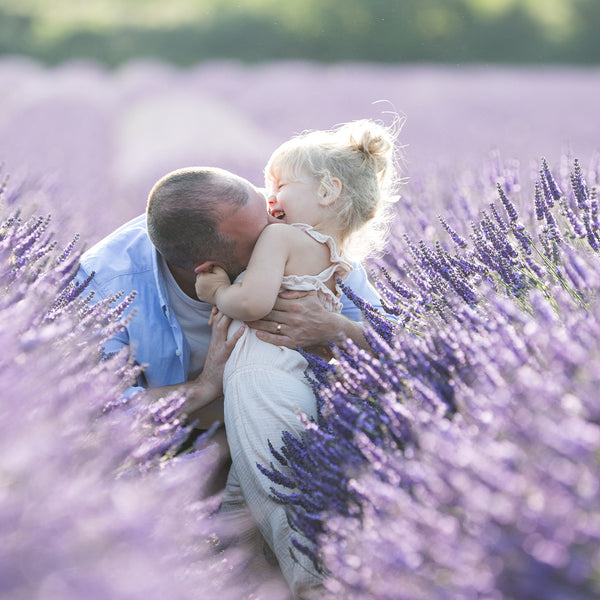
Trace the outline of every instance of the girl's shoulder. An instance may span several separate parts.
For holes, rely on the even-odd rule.
[[[310,226],[302,223],[289,224],[283,223],[272,223],[267,225],[261,234],[261,239],[268,245],[275,246],[279,249],[287,248],[289,252],[302,252],[304,251],[313,252],[316,247],[323,247],[326,255],[328,252],[328,247],[327,238],[330,236],[324,236],[320,234]]]
[[[285,223],[270,223],[265,226],[262,232],[263,234],[267,233],[269,235],[283,235],[293,229],[294,227]]]
[[[303,229],[291,224],[281,223],[270,223],[262,230],[261,237],[283,240],[301,240],[307,238],[306,233]]]
[[[262,231],[258,241],[261,247],[266,248],[271,248],[279,253],[283,251],[288,254],[294,253],[305,250],[310,239],[303,231],[289,224],[283,223],[269,223]]]
[[[314,256],[318,256],[325,260],[328,259],[330,253],[328,244],[312,235],[313,228],[304,224],[271,223],[267,225],[261,234],[261,243],[267,247],[275,249],[279,252],[283,252],[288,254],[288,256],[303,256],[309,254]]]

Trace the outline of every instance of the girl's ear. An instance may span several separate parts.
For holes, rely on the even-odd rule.
[[[342,183],[340,179],[336,178],[332,178],[330,181],[330,186],[326,187],[322,196],[321,195],[320,204],[323,206],[330,206],[334,204],[339,197],[341,193],[342,189]]]

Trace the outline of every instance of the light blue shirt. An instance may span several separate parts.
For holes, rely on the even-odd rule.
[[[136,385],[128,390],[127,395],[142,389],[183,383],[188,379],[190,359],[190,347],[170,305],[166,284],[160,272],[157,250],[149,240],[146,229],[146,215],[143,214],[125,224],[98,243],[82,255],[77,280],[82,281],[94,273],[87,290],[94,292],[92,303],[108,298],[120,292],[128,294],[135,290],[136,296],[124,315],[129,319],[124,329],[106,343],[104,349],[107,354],[112,354],[127,346],[132,350],[137,364],[146,366]],[[376,291],[370,283],[364,270],[360,265],[355,266],[345,283],[356,294],[381,311],[381,304]],[[342,299],[344,315],[356,321],[361,319],[361,312],[345,295]]]

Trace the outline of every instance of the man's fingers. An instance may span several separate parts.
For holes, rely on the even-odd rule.
[[[221,312],[217,310],[215,314],[211,316],[214,325],[218,325],[222,327],[228,327],[232,320],[232,319]]]
[[[229,340],[227,340],[227,346],[232,349],[241,337],[246,327],[242,325],[236,330]]]
[[[294,301],[302,299],[306,299],[312,296],[316,298],[317,294],[316,290],[304,291],[294,291],[288,290],[280,293],[277,298],[275,304],[275,309],[279,308],[283,310],[289,310],[289,307]]]
[[[273,317],[273,320],[266,320],[266,319],[254,321],[247,323],[251,328],[265,331],[273,333],[278,333],[277,326],[281,323],[276,320],[276,317]]]
[[[263,330],[258,330],[256,333],[257,337],[262,340],[271,344],[279,346],[285,346],[291,348],[295,348],[295,346],[290,338],[284,335],[274,334],[268,332]]]
[[[211,326],[214,325],[212,324],[219,321],[222,315],[216,306],[213,306],[209,318],[208,325]]]
[[[212,326],[218,330],[220,335],[225,339],[227,351],[231,352],[236,343],[240,338],[244,331],[245,327],[244,325],[240,326],[233,334],[229,340],[227,340],[227,335],[230,325],[233,321],[233,319],[214,308],[211,314]]]
[[[305,296],[309,294],[315,292],[312,290],[308,291],[292,290],[284,290],[279,294],[279,298],[286,299],[297,299]]]
[[[219,322],[219,326],[223,327],[224,328],[228,328],[232,321],[233,320],[229,317],[220,313]]]

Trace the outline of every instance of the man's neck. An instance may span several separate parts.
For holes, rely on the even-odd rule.
[[[198,298],[195,289],[195,281],[196,277],[194,273],[175,266],[165,261],[175,281],[182,291],[191,298],[198,301]]]

